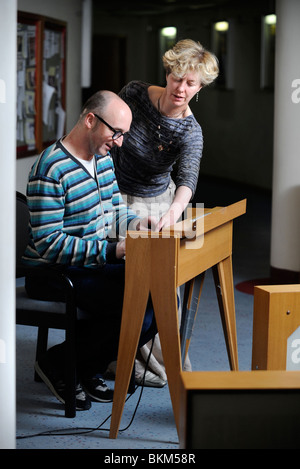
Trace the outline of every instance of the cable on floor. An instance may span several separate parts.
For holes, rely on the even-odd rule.
[[[99,430],[104,431],[110,431],[110,428],[100,428],[105,424],[112,414],[110,414],[103,420],[101,424],[94,428],[82,427],[76,427],[70,431],[67,429],[59,429],[46,431],[28,435],[17,435],[16,439],[23,439],[36,437],[43,436],[72,436],[88,434]],[[152,342],[145,366],[145,369],[142,381],[140,395],[138,399],[137,403],[130,421],[128,425],[124,428],[119,430],[119,432],[126,431],[132,424],[136,414],[138,407],[140,403],[144,388],[145,377],[148,367],[154,343],[155,337],[152,340]],[[138,386],[135,386],[134,391],[126,398],[125,403],[134,395]]]

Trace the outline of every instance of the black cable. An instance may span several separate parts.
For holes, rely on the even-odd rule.
[[[151,356],[154,343],[155,337],[153,337],[151,346],[147,359],[145,366],[145,370],[143,376],[142,382],[140,395],[135,409],[132,417],[130,422],[129,422],[128,426],[123,429],[118,430],[121,432],[124,431],[128,429],[132,423],[135,417],[139,404],[140,403],[144,388],[144,385],[146,373],[149,365],[150,358]]]
[[[112,414],[111,414],[105,418],[101,424],[94,428],[82,427],[75,427],[72,431],[68,432],[64,429],[59,429],[46,431],[34,434],[21,436],[16,436],[16,439],[24,439],[36,437],[41,436],[71,436],[82,435],[94,432],[99,430],[106,431],[110,431],[110,428],[100,428],[105,424]],[[152,340],[151,347],[149,352],[145,366],[145,369],[142,381],[140,395],[131,419],[128,425],[124,428],[119,430],[119,432],[123,432],[129,428],[133,422],[134,419],[143,394],[145,378],[151,355],[154,343],[155,337]],[[125,403],[134,395],[138,386],[136,386],[133,392],[126,398]],[[75,430],[80,430],[78,432]]]

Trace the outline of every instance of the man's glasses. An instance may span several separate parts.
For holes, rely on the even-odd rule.
[[[119,130],[114,129],[113,127],[108,124],[105,120],[98,115],[94,113],[93,113],[95,117],[96,117],[103,123],[113,132],[112,139],[115,140],[116,140],[122,136],[123,138],[124,134]]]

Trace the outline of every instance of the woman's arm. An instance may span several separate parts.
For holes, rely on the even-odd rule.
[[[180,186],[176,191],[174,199],[169,209],[161,218],[159,222],[156,227],[156,230],[160,231],[161,229],[172,225],[176,223],[184,211],[190,201],[192,196],[192,192],[190,188],[185,186]]]

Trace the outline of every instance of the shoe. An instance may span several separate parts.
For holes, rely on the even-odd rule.
[[[135,377],[135,381],[137,385],[143,385],[147,387],[152,387],[159,388],[163,387],[168,383],[157,375],[148,370],[147,370],[145,374],[145,378],[144,380],[144,375],[138,376]]]
[[[82,387],[80,383],[79,382],[76,386],[76,391],[75,389],[76,395],[76,410],[89,410],[91,407],[91,401],[89,397],[85,392]]]
[[[117,362],[115,361],[109,364],[105,373],[104,374],[104,378],[107,379],[111,380],[115,380],[116,374],[116,372]],[[135,380],[131,377],[127,392],[128,394],[132,394],[134,393],[136,388],[135,384]]]
[[[99,376],[97,375],[92,378],[82,381],[83,387],[86,393],[94,400],[100,402],[112,402],[113,398],[113,391],[106,384],[104,380]]]
[[[49,368],[47,368],[46,363],[35,362],[35,370],[41,379],[55,396],[62,404],[65,404],[65,384],[63,379],[57,377],[53,371]],[[89,398],[84,391],[80,383],[76,384],[76,410],[80,411],[89,410],[91,407],[91,402]]]

